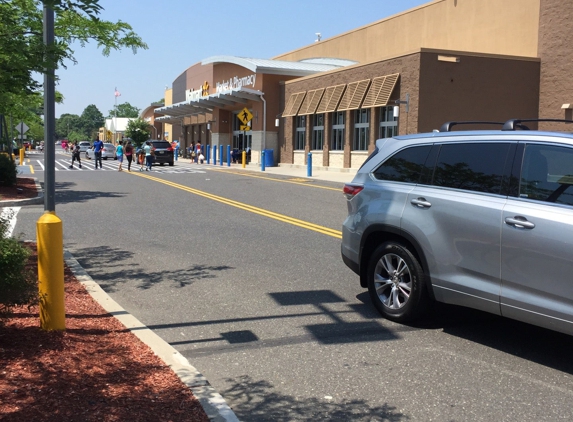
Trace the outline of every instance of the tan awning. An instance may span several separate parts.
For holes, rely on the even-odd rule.
[[[324,87],[320,89],[312,90],[308,91],[304,101],[299,110],[297,115],[307,115],[314,114],[321,99],[325,90]]]
[[[370,82],[370,78],[366,80],[359,81],[357,82],[349,83],[340,103],[336,111],[354,110],[360,108],[361,104]]]
[[[362,105],[362,108],[382,107],[387,105],[400,73],[393,74],[374,78]]]
[[[286,117],[295,116],[298,112],[302,104],[306,94],[306,91],[302,91],[304,92],[292,93],[288,101],[282,114],[282,117]]]
[[[315,113],[321,113],[334,112],[339,103],[345,88],[346,84],[339,85],[327,87],[318,107]]]

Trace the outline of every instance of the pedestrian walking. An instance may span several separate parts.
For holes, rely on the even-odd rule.
[[[81,161],[80,147],[76,140],[73,146],[72,155],[72,159],[71,164],[69,168],[73,168],[74,164],[74,161],[78,160],[78,165],[80,169],[82,168]]]
[[[95,159],[95,169],[97,169],[98,167],[98,161],[99,163],[99,167],[101,170],[102,168],[102,156],[103,142],[97,137],[93,144],[93,147]]]
[[[175,161],[178,161],[179,152],[180,148],[180,144],[179,141],[176,141],[175,144]]]
[[[123,157],[124,157],[123,141],[121,140],[120,139],[119,143],[116,148],[116,153],[117,161],[119,162],[118,171],[121,172],[122,170]]]
[[[195,148],[195,163],[198,163],[199,161],[199,156],[202,155],[202,146],[200,141],[198,141]]]
[[[133,147],[131,143],[128,139],[127,144],[125,147],[125,155],[128,165],[128,172],[132,171],[130,170],[133,157]]]
[[[146,141],[146,145],[144,147],[146,163],[146,171],[151,171],[152,167],[153,158],[152,153],[152,147],[150,141]]]
[[[138,157],[139,162],[140,166],[140,171],[144,171],[143,170],[145,166],[145,152],[144,148],[145,144],[144,144],[139,148]]]

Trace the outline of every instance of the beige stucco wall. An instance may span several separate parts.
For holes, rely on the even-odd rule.
[[[344,166],[344,155],[343,151],[331,151],[329,154],[329,167],[336,168],[343,168]]]
[[[430,48],[532,57],[537,57],[538,34],[540,7],[540,0],[437,0],[421,6],[342,34],[275,57],[274,59],[296,61],[307,58],[326,57],[334,57],[355,60],[364,64],[402,55],[417,51],[421,48]]]

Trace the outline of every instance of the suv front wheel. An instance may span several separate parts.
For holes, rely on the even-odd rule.
[[[379,246],[372,255],[368,264],[367,277],[368,287],[371,299],[378,310],[384,317],[397,322],[404,322],[414,319],[427,309],[430,300],[424,286],[424,275],[421,265],[411,252],[401,244],[393,242],[386,242]]]

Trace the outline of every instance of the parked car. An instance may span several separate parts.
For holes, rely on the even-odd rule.
[[[81,141],[80,143],[79,141],[80,153],[84,152],[88,152],[86,151],[91,148],[91,143],[88,141]]]
[[[174,166],[174,151],[170,142],[166,141],[155,140],[151,140],[151,143],[154,150],[155,154],[154,164],[158,164],[163,165],[167,162],[170,166]]]
[[[342,259],[360,278],[360,286],[368,288],[371,299],[380,313],[388,319],[401,322],[418,318],[433,300],[475,308],[573,335],[573,254],[571,244],[573,233],[573,134],[522,130],[525,120],[510,120],[503,125],[503,130],[449,131],[455,123],[446,124],[439,133],[419,134],[377,140],[374,151],[344,190],[347,199],[348,215],[343,224]]]
[[[109,158],[117,159],[115,146],[111,143],[104,143],[103,145],[102,154],[102,158],[103,160],[107,160]],[[92,145],[92,147],[87,150],[85,155],[87,159],[92,159],[95,157],[95,153]]]

